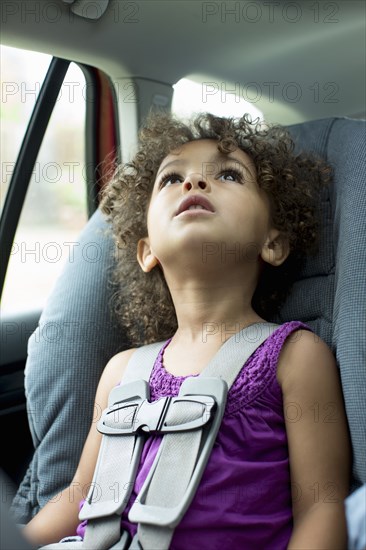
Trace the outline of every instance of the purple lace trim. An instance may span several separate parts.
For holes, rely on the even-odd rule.
[[[310,330],[308,326],[301,322],[297,321],[292,321],[282,325],[272,333],[245,363],[229,392],[226,413],[230,414],[247,405],[257,398],[271,382],[276,381],[276,369],[279,356],[284,343],[287,337],[296,330],[303,329]],[[178,394],[180,387],[185,379],[190,376],[174,376],[165,369],[163,363],[164,352],[171,340],[170,338],[164,345],[160,351],[154,365],[150,378],[151,400],[153,401],[167,395],[174,396]]]

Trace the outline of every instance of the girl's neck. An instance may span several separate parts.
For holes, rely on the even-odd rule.
[[[252,292],[245,293],[242,285],[229,287],[221,286],[206,288],[192,287],[177,289],[171,289],[172,296],[178,321],[178,328],[173,341],[188,345],[192,345],[200,343],[224,343],[230,336],[251,324],[264,321],[251,307]]]
[[[232,261],[222,262],[219,258],[206,263],[197,255],[191,254],[189,262],[188,255],[181,254],[175,260],[164,266],[164,275],[172,297],[177,318],[178,328],[174,340],[190,345],[204,341],[221,345],[226,340],[225,333],[229,337],[234,333],[253,323],[263,321],[255,312],[251,305],[252,298],[257,285],[260,267],[259,263],[251,261],[243,262]]]
[[[242,293],[238,288],[225,289],[224,299],[219,291],[207,293],[201,292],[180,293],[176,309],[178,321],[178,328],[164,354],[164,368],[174,376],[186,376],[200,373],[226,341],[232,336],[251,324],[263,321],[243,299]]]

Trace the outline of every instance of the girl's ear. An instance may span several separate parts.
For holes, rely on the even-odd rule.
[[[289,242],[288,238],[279,231],[273,228],[269,233],[268,238],[263,246],[260,254],[263,260],[268,263],[274,266],[278,266],[282,264],[287,258],[290,252]]]
[[[139,240],[137,246],[137,259],[143,271],[147,273],[151,271],[159,262],[155,255],[153,253],[151,249],[148,236]]]

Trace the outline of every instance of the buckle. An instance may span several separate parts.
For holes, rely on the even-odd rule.
[[[178,398],[184,401],[192,398],[198,399],[200,403],[204,393],[209,395],[204,395],[204,399],[213,398],[216,404],[216,409],[213,420],[209,426],[203,426],[202,442],[192,475],[184,496],[179,504],[170,508],[146,504],[146,498],[159,456],[159,451],[136,500],[129,512],[129,521],[136,523],[142,523],[164,527],[174,528],[180,521],[189,507],[197,488],[210,455],[221,423],[225,408],[228,389],[227,383],[223,379],[198,377],[199,378],[187,378],[182,384]],[[179,475],[179,468],[177,468],[177,475]]]
[[[151,403],[146,399],[120,400],[104,410],[97,427],[101,433],[111,435],[131,435],[139,432],[148,433],[170,433],[198,429],[210,422],[216,411],[216,401],[212,396],[202,395],[165,397]],[[180,417],[187,416],[187,409],[191,411],[191,419],[180,421]]]

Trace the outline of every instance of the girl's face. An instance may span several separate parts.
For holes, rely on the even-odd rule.
[[[187,143],[164,158],[158,170],[149,205],[147,222],[148,236],[143,242],[151,249],[148,257],[151,262],[151,268],[159,262],[163,268],[179,254],[194,253],[199,261],[208,261],[207,251],[216,251],[221,257],[221,261],[230,254],[239,261],[257,261],[267,243],[278,235],[278,231],[271,228],[269,200],[265,192],[260,189],[256,181],[255,169],[250,157],[239,148],[228,154],[219,153],[217,141],[205,139]]]

